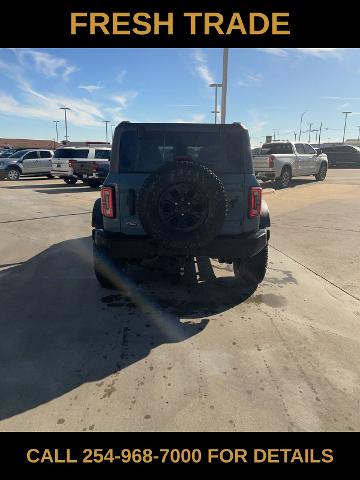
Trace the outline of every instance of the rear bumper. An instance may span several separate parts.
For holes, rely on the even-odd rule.
[[[106,178],[107,174],[103,174],[102,172],[97,172],[79,171],[75,170],[74,172],[74,176],[81,178],[90,179],[104,180]]]
[[[151,238],[143,236],[129,236],[122,234],[105,231],[101,229],[95,229],[93,232],[93,238],[96,246],[106,250],[109,255],[114,258],[135,259],[150,258],[158,256],[179,256],[178,253],[168,250],[160,245],[156,244]],[[211,243],[200,249],[191,252],[191,256],[207,256],[212,258],[225,259],[244,259],[252,257],[261,251],[266,245],[270,235],[270,231],[264,228],[255,233],[228,237],[217,237]]]
[[[72,168],[62,169],[54,169],[52,168],[50,173],[54,176],[61,177],[59,178],[68,177],[74,176]]]
[[[276,175],[274,171],[259,171],[254,173],[257,178],[264,179],[275,179],[276,177]]]

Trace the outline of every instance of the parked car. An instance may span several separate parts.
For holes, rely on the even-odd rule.
[[[62,147],[55,150],[54,156],[52,162],[52,173],[53,175],[63,179],[68,184],[75,184],[78,180],[82,178],[79,171],[76,175],[74,169],[77,162],[79,161],[83,162],[88,161],[89,163],[97,158],[101,157],[103,151],[110,151],[110,147]]]
[[[96,277],[103,287],[113,288],[119,285],[116,268],[126,268],[129,263],[140,263],[146,258],[168,257],[177,268],[178,273],[182,274],[188,257],[207,256],[232,265],[237,285],[253,287],[262,282],[267,266],[270,219],[267,205],[262,199],[262,190],[254,175],[248,130],[239,124],[218,125],[208,124],[144,124],[123,122],[116,127],[111,155],[110,170],[101,189],[101,198],[94,203],[92,219],[94,248],[94,269]]]
[[[323,153],[327,155],[329,163],[329,167],[345,166],[350,167],[360,167],[360,148],[355,146],[342,144],[342,145],[326,146],[322,148]]]
[[[0,178],[6,178],[14,181],[19,179],[21,175],[28,176],[42,176],[44,175],[50,178],[52,177],[51,172],[51,161],[53,154],[52,150],[29,150],[20,150],[6,158],[0,158]]]
[[[107,148],[101,149],[97,148],[95,151],[94,159],[90,159],[78,160],[74,165],[73,169],[73,173],[76,178],[80,178],[84,183],[92,188],[97,188],[102,184],[106,177],[109,171],[111,149]]]
[[[314,175],[317,181],[321,181],[325,179],[327,172],[328,164],[327,155],[317,151],[310,145],[306,143],[280,142],[273,142],[263,144],[260,154],[253,157],[255,175],[262,180],[274,180],[280,188],[284,188],[289,187],[292,177]]]
[[[20,148],[14,149],[16,148],[12,148],[10,149],[5,149],[0,152],[0,158],[7,158],[9,157],[18,151],[23,150],[27,150],[24,148]]]

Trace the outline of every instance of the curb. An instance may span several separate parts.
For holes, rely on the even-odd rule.
[[[270,189],[263,189],[262,192],[264,194],[275,194],[276,192],[276,190],[272,188],[268,188]]]

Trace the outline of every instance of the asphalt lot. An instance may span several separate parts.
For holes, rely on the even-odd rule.
[[[126,295],[101,289],[92,274],[90,212],[99,192],[82,185],[68,186],[59,180],[23,179],[18,182],[0,181],[0,295],[1,299],[0,322],[0,431],[111,431],[163,430],[240,431],[360,431],[360,241],[360,170],[330,170],[325,182],[319,183],[306,179],[296,179],[292,188],[266,195],[272,218],[270,265],[265,281],[252,296],[236,289],[230,272],[224,265],[212,264],[217,279],[192,286],[176,285],[163,271],[134,268],[126,280]]]

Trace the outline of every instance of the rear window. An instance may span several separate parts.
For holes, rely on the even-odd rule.
[[[156,169],[166,162],[170,162],[175,160],[188,159],[208,166],[216,172],[225,173],[239,173],[243,171],[244,146],[240,135],[234,132],[225,132],[221,134],[212,132],[160,132],[155,131],[144,132],[139,138],[136,131],[126,131],[121,135],[119,159],[120,170],[124,172],[148,172]],[[248,155],[251,156],[249,147]]]
[[[291,144],[289,143],[270,143],[268,144],[263,144],[262,148],[261,149],[261,155],[282,154],[291,154],[293,153],[293,149]]]
[[[110,155],[111,151],[109,150],[95,150],[95,158],[100,159],[110,159]]]
[[[54,156],[57,158],[87,158],[89,153],[89,149],[75,149],[67,148],[65,149],[57,149],[55,152]]]

